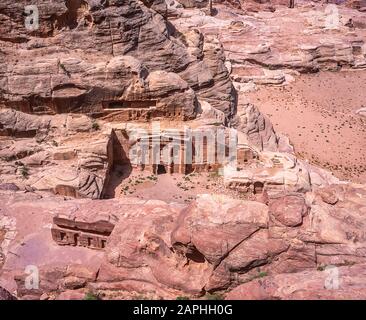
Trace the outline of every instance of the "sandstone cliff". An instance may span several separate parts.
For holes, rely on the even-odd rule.
[[[334,29],[324,26],[327,16],[323,9],[304,3],[293,16],[282,1],[255,2],[217,1],[214,12],[208,12],[206,0],[165,1],[161,0],[74,0],[38,1],[39,27],[32,31],[24,25],[28,1],[3,0],[0,6],[0,299],[83,299],[88,295],[106,299],[207,299],[211,297],[233,299],[366,299],[365,269],[366,259],[365,242],[366,186],[340,180],[329,172],[298,157],[288,138],[276,131],[269,118],[257,106],[238,99],[258,86],[283,85],[302,73],[348,69],[356,72],[366,67],[363,1],[350,1],[339,9],[343,15],[339,26]],[[142,141],[158,139],[165,142],[180,135],[187,128],[202,132],[224,132],[223,148],[226,156],[229,131],[236,134],[236,164],[191,164],[189,172],[185,163],[159,163],[151,167],[134,163],[130,151]],[[28,266],[36,267],[40,279],[39,288],[27,288],[25,281]],[[158,135],[148,129],[150,122],[158,119],[164,131]],[[145,197],[131,191],[142,184],[150,188]],[[167,201],[158,198],[177,190],[181,192]],[[217,147],[206,140],[206,150]],[[361,107],[356,113],[363,117],[365,107]],[[281,22],[287,27],[279,33]],[[152,171],[142,178],[142,173],[148,170]]]

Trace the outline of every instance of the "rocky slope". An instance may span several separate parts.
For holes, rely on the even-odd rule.
[[[1,284],[14,289],[16,277],[18,298],[61,298],[66,294],[81,298],[89,292],[108,299],[143,297],[174,299],[179,296],[200,297],[205,295],[226,292],[229,298],[365,298],[364,289],[365,237],[366,187],[355,185],[333,185],[313,192],[295,193],[268,198],[265,203],[233,199],[220,195],[202,195],[188,205],[151,200],[128,199],[98,200],[91,202],[87,200],[65,200],[48,194],[2,193],[1,210],[3,217],[14,217],[17,231],[6,250],[9,254],[2,270]],[[115,226],[109,239],[104,253],[81,247],[60,247],[52,241],[49,229],[53,216],[65,217],[69,215],[93,219],[113,214]],[[23,269],[31,262],[39,268],[41,281],[39,290],[27,289],[24,285],[25,274]],[[325,286],[330,276],[326,269],[330,266],[339,267],[335,276],[341,290]],[[35,223],[30,227],[23,217],[30,214]],[[351,283],[357,283],[363,290],[358,290]]]
[[[366,67],[362,2],[339,7],[343,17],[336,29],[326,27],[327,15],[320,4],[304,3],[291,16],[289,9],[277,2],[262,4],[233,1],[216,3],[211,16],[204,1],[73,0],[56,0],[51,7],[48,1],[39,1],[40,27],[32,32],[24,27],[24,6],[29,2],[4,0],[0,5],[0,297],[10,299],[9,291],[20,299],[83,299],[90,296],[106,299],[172,299],[187,297],[194,299],[216,298],[241,299],[365,299],[365,248],[366,186],[338,180],[330,172],[297,158],[288,138],[275,131],[270,119],[255,105],[248,103],[239,104],[238,96],[260,85],[285,84],[299,73],[345,69],[360,70]],[[108,199],[106,190],[126,179],[139,168],[131,165],[128,151],[142,139],[151,138],[146,130],[150,120],[159,120],[165,130],[183,130],[186,126],[198,130],[233,130],[237,135],[237,154],[242,156],[237,166],[222,166],[220,171],[209,171],[209,180],[222,173],[222,184],[216,182],[216,191],[198,192],[190,199],[167,201],[134,197],[132,191],[125,188],[125,196]],[[39,288],[26,286],[30,268],[39,273]],[[173,180],[181,176],[187,185],[193,175],[175,174]],[[154,194],[167,192],[163,184]],[[150,184],[160,178],[149,174]]]
[[[51,8],[48,1],[39,1],[39,29],[31,32],[25,28],[23,13],[27,1],[19,1],[15,4],[11,1],[2,2],[0,7],[1,43],[0,83],[2,83],[0,94],[0,102],[19,110],[37,113],[65,113],[69,112],[102,113],[104,107],[112,107],[122,101],[153,101],[160,113],[156,111],[142,117],[144,119],[161,115],[167,116],[163,109],[173,110],[181,107],[183,120],[194,117],[197,111],[197,96],[210,102],[229,116],[233,114],[235,109],[235,102],[232,85],[228,77],[228,73],[223,63],[223,56],[218,42],[197,32],[190,32],[186,35],[180,33],[169,24],[159,12],[166,13],[166,3],[161,1],[151,1],[149,8],[139,1],[68,1],[58,0]]]
[[[259,8],[253,12],[234,6],[216,4],[218,14],[212,17],[198,15],[196,9],[183,13],[180,17],[173,20],[174,25],[183,30],[197,27],[205,35],[217,35],[222,43],[234,81],[238,89],[246,90],[248,82],[255,85],[272,84],[282,84],[289,80],[295,74],[316,72],[320,70],[359,69],[365,69],[365,34],[364,13],[341,6],[305,1],[297,1],[297,8],[293,10],[281,5],[274,5],[272,13],[263,9],[269,2],[263,5],[257,4]],[[255,1],[239,2],[251,6]]]

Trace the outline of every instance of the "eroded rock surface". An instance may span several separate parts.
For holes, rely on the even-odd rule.
[[[328,15],[321,4],[303,4],[294,13],[276,2],[260,3],[238,1],[216,4],[211,16],[207,9],[208,1],[134,1],[55,1],[51,7],[48,1],[39,1],[40,28],[32,32],[24,27],[24,6],[29,2],[4,0],[0,6],[0,299],[12,299],[10,292],[17,292],[18,299],[82,299],[91,294],[102,299],[140,298],[173,299],[179,297],[204,298],[206,294],[223,294],[230,299],[333,299],[366,298],[365,256],[366,186],[340,181],[329,172],[297,158],[288,138],[276,132],[268,117],[252,104],[244,104],[237,109],[239,91],[254,90],[257,85],[280,85],[289,81],[299,73],[346,69],[358,70],[366,67],[362,0],[338,7],[342,15],[338,26],[329,26]],[[197,130],[222,129],[227,134],[230,128],[237,136],[237,163],[214,165],[204,162],[194,173],[205,170],[214,175],[223,174],[224,186],[217,185],[218,193],[197,194],[188,201],[143,200],[129,196],[105,200],[107,185],[119,183],[134,170],[146,170],[144,165],[132,166],[128,151],[144,139],[151,140],[155,135],[145,129],[149,120],[160,120],[164,130],[159,138],[169,139],[169,132],[179,136],[185,125]],[[159,162],[152,172],[187,174],[185,165]],[[39,272],[39,289],[27,289],[25,282],[28,266],[35,266]],[[236,192],[237,198],[221,194],[228,189]],[[365,111],[362,106],[357,114],[362,117]],[[117,183],[110,172],[116,169]],[[283,23],[287,29],[278,32]],[[152,184],[156,176],[149,176]]]
[[[358,185],[333,185],[325,191],[337,198],[338,202],[323,200],[325,190],[274,197],[269,196],[268,205],[258,202],[232,199],[221,195],[202,195],[188,205],[132,199],[95,200],[92,205],[86,200],[74,200],[64,201],[60,199],[8,191],[2,196],[7,198],[7,206],[1,208],[2,215],[17,217],[17,228],[22,232],[24,222],[20,219],[22,210],[29,210],[30,200],[33,210],[40,208],[38,216],[42,216],[42,210],[51,210],[43,223],[52,223],[53,216],[71,223],[95,219],[89,216],[90,209],[98,215],[114,217],[110,222],[115,226],[107,241],[103,251],[96,251],[91,248],[73,248],[84,253],[78,258],[79,267],[69,260],[54,265],[50,264],[52,255],[72,247],[59,246],[52,240],[50,230],[46,230],[42,241],[50,249],[35,262],[41,271],[41,286],[37,293],[24,289],[23,270],[11,267],[15,261],[12,255],[7,255],[2,272],[6,279],[14,275],[18,286],[18,296],[38,298],[44,293],[55,298],[66,290],[81,290],[81,294],[90,291],[104,298],[129,297],[140,294],[152,298],[173,298],[183,295],[198,297],[208,292],[230,292],[227,297],[244,298],[292,298],[309,297],[319,290],[315,297],[351,297],[353,288],[346,278],[340,282],[341,291],[323,291],[319,282],[326,274],[327,266],[339,267],[340,278],[353,274],[366,262],[364,229],[366,208],[365,197],[366,189]],[[11,252],[18,254],[17,266],[30,259],[26,255],[27,251],[17,246],[17,239],[10,243]],[[292,291],[277,291],[293,281],[304,288],[301,297]],[[31,246],[37,237],[32,229],[28,227],[24,248]],[[87,252],[98,252],[99,259],[91,267]],[[270,289],[262,289],[263,281],[271,284]],[[256,289],[245,295],[247,285]],[[94,225],[95,231],[106,226],[102,224]],[[362,290],[355,293],[355,297],[364,297]],[[359,272],[360,284],[364,281],[363,273]]]
[[[212,17],[199,15],[196,8],[188,13],[171,21],[182,30],[194,27],[199,29],[204,35],[219,34],[227,60],[231,66],[231,76],[239,89],[243,83],[252,83],[256,85],[279,85],[285,83],[298,72],[316,72],[320,70],[359,69],[365,69],[365,45],[364,40],[365,34],[364,13],[331,3],[326,4],[320,3],[297,2],[295,10],[287,8],[289,2],[283,1],[270,1],[263,3],[255,1],[229,1],[230,4],[215,4],[218,14]],[[354,2],[354,8],[363,7],[359,2]]]
[[[108,161],[108,144],[110,140],[109,134],[101,132],[94,121],[85,115],[61,115],[53,117],[46,115],[41,116],[31,115],[9,109],[1,109],[0,114],[0,125],[3,129],[0,154],[0,168],[1,176],[0,181],[3,185],[11,183],[17,188],[25,189],[29,188],[39,190],[50,190],[57,194],[61,194],[66,196],[96,198],[102,197],[104,184],[111,165]]]
[[[283,300],[305,300],[309,299],[314,300],[353,300],[364,299],[365,295],[365,266],[361,264],[353,266],[343,266],[339,268],[329,268],[322,271],[305,271],[296,273],[275,275],[267,278],[255,280],[237,287],[226,296],[226,299],[239,300],[251,300],[255,299],[262,300]]]
[[[151,1],[144,3],[132,0],[124,1],[79,1],[73,2],[58,0],[50,9],[48,1],[42,1],[37,4],[40,18],[38,31],[30,31],[25,28],[23,11],[27,1],[19,1],[15,4],[7,0],[1,4],[2,47],[1,54],[3,58],[0,67],[0,101],[12,108],[31,113],[58,113],[79,112],[95,114],[128,120],[143,120],[164,116],[183,120],[195,118],[198,108],[197,95],[210,101],[212,105],[225,112],[228,117],[234,114],[236,101],[233,88],[225,64],[221,44],[213,38],[203,36],[198,31],[182,34],[163,19],[166,12],[166,1]]]
[[[15,300],[17,299],[6,290],[4,288],[0,287],[0,300]]]

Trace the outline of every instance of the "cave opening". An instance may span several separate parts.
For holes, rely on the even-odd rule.
[[[258,182],[258,181],[254,183],[254,188],[253,192],[254,194],[258,194],[262,193],[264,188],[264,184],[262,182]]]
[[[157,167],[157,174],[159,175],[168,173],[167,172],[165,166],[161,164],[160,163]]]

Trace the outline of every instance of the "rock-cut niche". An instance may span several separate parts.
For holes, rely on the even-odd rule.
[[[65,3],[67,10],[64,14],[56,17],[54,23],[54,30],[60,30],[64,28],[75,29],[79,25],[81,21],[88,23],[92,23],[92,17],[89,11],[89,6],[87,2],[83,0],[66,0]]]
[[[103,198],[114,198],[116,195],[116,191],[117,187],[121,184],[123,180],[129,177],[132,171],[132,166],[130,160],[128,156],[129,144],[128,138],[123,131],[114,131],[113,129],[108,147],[109,169],[103,192]]]

